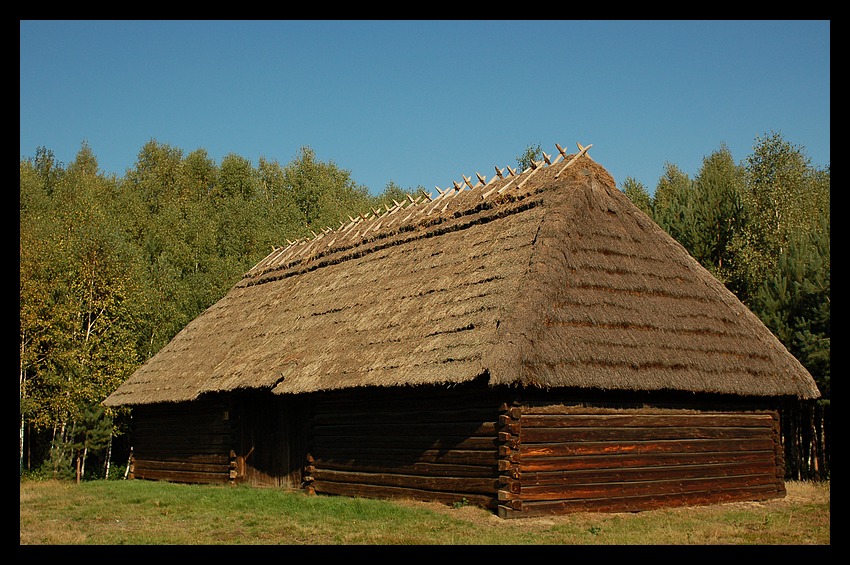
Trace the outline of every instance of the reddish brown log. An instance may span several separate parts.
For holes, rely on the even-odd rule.
[[[769,485],[771,489],[775,489],[775,478],[758,475],[746,476],[721,477],[702,479],[665,480],[636,483],[616,483],[573,485],[522,486],[522,498],[524,502],[544,500],[557,500],[630,497],[645,496],[674,495],[690,492],[717,491],[748,487]]]
[[[727,427],[731,426],[742,427],[770,427],[776,424],[772,413],[746,414],[687,413],[665,414],[652,413],[652,414],[563,414],[544,415],[525,414],[522,419],[523,427],[531,428],[544,427],[548,428],[575,427],[671,427],[691,426],[708,427],[714,426]]]
[[[535,428],[523,427],[521,435],[521,443],[547,443],[567,441],[639,441],[654,440],[703,439],[748,438],[765,437],[769,429],[765,427],[748,428],[744,427],[681,427],[631,428]]]
[[[617,468],[603,468],[587,471],[529,472],[524,468],[522,478],[523,487],[551,485],[624,482],[681,479],[694,479],[746,475],[760,475],[775,478],[773,461],[765,460],[760,462],[726,463],[715,465],[698,465],[625,469]]]
[[[534,502],[523,501],[520,511],[507,507],[499,507],[499,515],[503,518],[514,518],[537,517],[577,512],[631,512],[657,509],[666,507],[699,505],[738,501],[765,500],[783,496],[768,485],[764,485],[714,492],[692,492],[669,495],[623,498],[609,498],[590,500],[569,500]]]
[[[731,440],[703,440],[648,442],[578,442],[559,444],[520,444],[520,453],[524,460],[533,457],[562,457],[576,455],[597,455],[627,453],[687,453],[713,451],[773,451],[773,441],[769,439],[735,439]]]
[[[762,461],[775,456],[771,451],[737,452],[665,453],[603,455],[547,458],[537,457],[523,460],[522,466],[524,471],[528,472],[545,471],[572,471],[605,468],[619,468],[688,465],[720,464],[734,462]]]

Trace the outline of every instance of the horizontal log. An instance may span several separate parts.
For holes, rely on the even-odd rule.
[[[499,508],[499,515],[503,518],[518,518],[539,517],[576,512],[633,512],[680,506],[691,506],[740,501],[766,500],[783,496],[768,484],[737,489],[729,489],[722,491],[708,491],[681,493],[668,495],[619,498],[615,497],[590,500],[569,500],[530,502],[524,501],[520,511],[507,506]]]
[[[737,462],[709,465],[694,465],[682,466],[625,468],[602,468],[586,471],[529,472],[523,467],[522,482],[523,487],[567,484],[572,485],[595,483],[603,483],[681,479],[708,478],[747,475],[763,475],[776,478],[773,461],[763,461],[759,462]]]
[[[464,424],[472,422],[497,422],[498,413],[492,408],[466,408],[422,410],[419,404],[418,409],[390,411],[378,409],[373,410],[363,409],[364,403],[360,402],[356,407],[356,411],[337,411],[317,413],[313,416],[313,421],[316,426],[332,425],[371,424],[455,423]]]
[[[316,453],[323,448],[346,447],[362,449],[371,448],[385,448],[457,450],[479,450],[484,451],[488,450],[495,454],[497,443],[496,438],[455,436],[431,437],[402,437],[382,435],[358,436],[349,436],[316,436],[312,439]]]
[[[673,427],[692,426],[707,427],[713,426],[722,427],[765,427],[770,428],[776,423],[771,413],[747,414],[725,414],[721,415],[712,413],[662,414],[653,413],[651,414],[538,414],[524,415],[522,419],[522,427],[531,428],[544,427],[548,428],[597,427]]]
[[[184,483],[195,483],[212,484],[227,483],[230,481],[229,470],[221,473],[182,472],[178,471],[154,470],[148,470],[142,471],[134,470],[134,479],[157,480]]]
[[[316,468],[345,471],[360,471],[374,473],[395,473],[415,475],[464,477],[494,477],[498,475],[497,465],[495,460],[485,465],[477,465],[423,462],[405,463],[389,463],[384,459],[369,460],[365,459],[320,459],[314,463]]]
[[[347,414],[368,416],[372,411],[384,414],[401,413],[418,413],[441,410],[458,410],[479,409],[493,414],[491,419],[495,421],[498,411],[498,401],[493,393],[479,387],[471,388],[455,387],[441,391],[433,390],[429,391],[420,386],[415,390],[406,390],[393,387],[385,389],[375,389],[367,391],[360,389],[353,391],[346,390],[333,392],[316,398],[316,414]]]
[[[146,452],[156,454],[208,455],[228,453],[233,445],[233,440],[229,438],[214,437],[208,438],[198,438],[195,442],[188,438],[161,437],[155,440],[151,439],[143,440],[137,437],[133,444],[137,454]]]
[[[197,472],[210,472],[217,473],[222,472],[227,472],[231,467],[228,462],[212,463],[195,463],[175,461],[170,461],[143,459],[135,458],[133,462],[135,470],[159,470]]]
[[[421,449],[349,446],[327,447],[315,447],[312,451],[312,457],[316,460],[327,459],[355,461],[359,459],[374,460],[384,460],[387,464],[424,462],[435,463],[482,465],[496,464],[498,460],[494,449],[481,450],[443,449]]]
[[[222,403],[215,405],[204,405],[200,400],[170,407],[133,406],[133,419],[140,418],[145,421],[163,421],[184,419],[188,417],[211,422],[220,421],[238,414],[230,403]]]
[[[664,453],[660,453],[602,455],[563,457],[542,457],[524,458],[522,465],[523,472],[554,471],[570,471],[606,468],[647,467],[659,466],[680,465],[720,464],[736,461],[742,462],[749,461],[761,461],[774,458],[774,451],[737,451],[733,452]]]
[[[218,445],[225,444],[232,446],[235,442],[235,435],[229,431],[226,433],[222,433],[206,430],[205,431],[184,429],[178,431],[172,430],[166,431],[134,430],[131,439],[133,445],[159,445],[164,442],[168,442],[174,444],[211,444]]]
[[[197,429],[213,428],[225,430],[230,429],[233,423],[231,422],[232,413],[228,411],[228,419],[224,419],[224,410],[220,413],[214,414],[193,413],[189,412],[181,414],[157,415],[134,415],[133,427],[141,429],[155,428],[160,429],[172,429],[176,426]]]
[[[324,481],[324,482],[353,483],[364,485],[399,487],[404,488],[413,488],[426,491],[441,491],[484,494],[495,493],[498,487],[498,480],[495,476],[491,478],[461,477],[438,477],[419,475],[409,475],[385,473],[371,473],[340,471],[317,468],[313,475],[315,482]]]
[[[585,427],[581,428],[535,428],[523,427],[520,440],[523,443],[547,443],[569,441],[614,441],[618,440],[637,441],[688,439],[762,438],[769,437],[770,429],[755,427],[692,427],[681,426],[677,427],[642,428],[634,427],[610,428]]]
[[[406,499],[451,504],[463,502],[489,509],[495,509],[497,505],[496,497],[472,493],[461,493],[430,491],[412,488],[403,488],[383,486],[351,484],[321,481],[315,481],[310,485],[316,493],[348,496],[353,497],[391,499]]]
[[[686,440],[631,442],[575,442],[556,444],[520,444],[520,454],[523,460],[534,457],[561,457],[575,455],[585,455],[631,453],[685,453],[715,451],[772,451],[774,447],[773,441],[769,439],[732,439],[728,440]]]
[[[439,422],[417,423],[395,423],[389,422],[363,423],[355,421],[349,421],[348,423],[337,425],[316,425],[313,429],[314,437],[330,436],[334,437],[349,436],[365,436],[386,435],[410,437],[433,438],[458,436],[469,437],[496,437],[497,432],[495,422]]]
[[[134,450],[133,456],[135,461],[145,459],[153,461],[159,461],[182,462],[208,464],[228,464],[231,459],[229,455],[221,452],[209,454],[187,454],[183,453],[173,454],[162,453],[155,450],[151,453],[139,450]]]
[[[204,446],[176,445],[139,445],[138,448],[134,446],[135,456],[142,458],[170,460],[193,460],[203,461],[212,460],[222,457],[227,459],[227,453],[229,450],[224,446]]]
[[[774,489],[776,480],[775,476],[755,475],[718,477],[709,478],[662,480],[632,483],[626,482],[617,482],[598,484],[529,486],[523,485],[521,498],[524,502],[542,500],[590,499],[598,498],[670,495],[698,491],[721,491],[727,489],[769,485]]]

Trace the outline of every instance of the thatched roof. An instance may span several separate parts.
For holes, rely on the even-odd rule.
[[[108,405],[187,401],[207,392],[267,388],[279,395],[355,387],[463,383],[485,375],[492,385],[589,388],[605,390],[670,390],[756,396],[820,396],[811,375],[740,301],[618,190],[610,174],[581,151],[512,175],[473,182],[469,178],[431,199],[422,195],[324,232],[276,250],[249,271],[222,299],[192,321],[106,400]]]

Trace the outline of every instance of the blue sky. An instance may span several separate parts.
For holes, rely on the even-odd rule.
[[[231,152],[258,164],[260,156],[286,166],[304,145],[312,148],[320,161],[331,161],[376,195],[391,181],[405,189],[446,187],[478,172],[490,179],[496,166],[515,165],[518,157],[531,145],[553,154],[557,142],[573,153],[577,143],[594,145],[589,154],[612,174],[619,185],[630,175],[653,192],[669,161],[693,178],[705,158],[725,144],[739,163],[751,153],[757,138],[774,131],[804,150],[816,167],[830,165],[830,24],[829,20],[775,21],[526,21],[182,21],[20,21],[20,154],[27,159],[43,146],[67,165],[86,141],[104,172],[120,176],[133,167],[143,145],[153,139],[188,153],[203,148],[217,164]]]

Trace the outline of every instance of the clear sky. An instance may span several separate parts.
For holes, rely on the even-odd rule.
[[[513,166],[527,147],[539,145],[550,154],[557,143],[574,153],[577,143],[594,145],[589,154],[612,174],[619,185],[630,175],[652,192],[669,161],[694,178],[705,158],[725,144],[739,163],[751,154],[757,138],[774,131],[806,153],[817,168],[830,165],[830,24],[829,20],[725,21],[496,20],[424,21],[20,21],[20,158],[34,157],[37,147],[49,148],[61,163],[71,163],[84,142],[89,144],[103,172],[121,175],[134,166],[141,147],[152,139],[189,153],[204,148],[217,165],[231,152],[258,164],[260,157],[286,165],[307,145],[319,158],[351,172],[353,180],[377,195],[392,180],[404,189],[446,187],[478,172],[490,179],[496,167]]]

